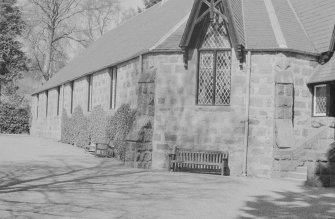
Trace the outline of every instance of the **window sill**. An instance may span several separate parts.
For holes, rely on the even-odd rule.
[[[321,117],[329,117],[325,114],[315,115],[315,114],[311,116],[313,117],[318,117],[316,118]]]
[[[232,106],[230,105],[219,105],[221,106],[215,105],[196,105],[194,106],[196,111],[200,111],[215,112],[221,111],[225,112],[229,112],[233,111]]]

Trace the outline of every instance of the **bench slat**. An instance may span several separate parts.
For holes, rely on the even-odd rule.
[[[223,166],[222,165],[217,163],[205,162],[206,163],[202,162],[193,162],[191,161],[187,162],[175,161],[171,161],[171,163],[187,164],[191,164],[202,165],[219,166]]]
[[[221,176],[228,167],[228,152],[218,151],[208,151],[200,150],[184,149],[176,148],[174,156],[170,156],[170,169],[177,171],[182,168],[188,170],[195,169],[213,171],[217,171],[221,170]]]

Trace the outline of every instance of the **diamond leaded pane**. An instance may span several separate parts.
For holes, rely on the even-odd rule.
[[[215,105],[229,105],[230,103],[231,80],[231,51],[220,51],[222,52],[217,52],[216,63],[216,78]]]
[[[202,43],[202,48],[206,49],[225,48],[231,48],[231,47],[228,36],[226,27],[224,21],[223,22],[222,18],[216,18],[217,22],[214,23],[210,25],[209,26],[204,38],[203,45]]]
[[[212,52],[202,52],[200,53],[199,68],[199,75],[198,96],[198,104],[205,105],[211,105],[213,104],[214,82],[214,53]]]
[[[327,90],[326,86],[318,86],[316,87],[315,88],[315,113],[320,115],[322,114],[326,114],[327,106]]]

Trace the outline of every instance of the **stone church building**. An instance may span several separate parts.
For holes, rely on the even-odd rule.
[[[32,112],[33,116],[31,135],[57,139],[61,138],[61,118],[64,111],[70,116],[76,106],[81,106],[86,115],[96,106],[101,105],[107,113],[113,114],[118,107],[125,103],[149,116],[153,132],[151,143],[152,147],[148,149],[152,155],[152,169],[167,168],[169,154],[176,146],[195,149],[228,151],[230,174],[235,176],[245,174],[266,177],[283,177],[300,167],[307,166],[309,162],[323,161],[328,162],[332,160],[331,145],[334,141],[335,89],[335,59],[333,55],[335,47],[335,0],[165,0],[131,19],[117,28],[107,33],[74,59],[33,94]],[[141,96],[149,96],[148,100],[143,103]]]

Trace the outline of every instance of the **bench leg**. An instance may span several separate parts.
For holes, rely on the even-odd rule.
[[[222,165],[221,168],[221,175],[224,176],[224,173],[225,165]]]
[[[171,162],[170,161],[169,167],[169,171],[172,172],[174,170],[174,166],[175,164]]]
[[[177,165],[179,164],[175,163],[173,164],[174,166],[173,167],[173,171],[176,172],[177,172]]]

